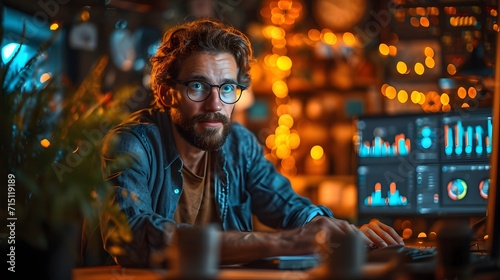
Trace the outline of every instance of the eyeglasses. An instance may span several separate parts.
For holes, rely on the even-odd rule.
[[[213,85],[207,82],[197,80],[183,81],[172,79],[176,82],[186,86],[187,95],[189,99],[195,102],[201,102],[206,100],[210,96],[213,87],[218,88],[218,92],[220,100],[224,103],[229,104],[233,104],[237,102],[240,98],[244,89],[247,87],[236,83],[224,83],[220,85]]]

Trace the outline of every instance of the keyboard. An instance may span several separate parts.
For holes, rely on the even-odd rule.
[[[367,262],[386,262],[396,258],[400,261],[407,263],[426,261],[433,260],[436,255],[437,257],[437,248],[433,246],[434,247],[427,247],[417,248],[408,246],[400,245],[393,245],[386,247],[371,249],[367,252]]]
[[[426,247],[418,248],[400,245],[394,245],[381,248],[368,249],[366,263],[385,262],[395,258],[406,263],[412,263],[421,262],[432,259],[437,253],[436,247]],[[316,267],[321,264],[322,260],[319,256],[312,254],[310,255],[286,256],[279,256],[266,258],[244,264],[242,264],[243,267],[265,269],[275,269],[298,270],[305,270]]]

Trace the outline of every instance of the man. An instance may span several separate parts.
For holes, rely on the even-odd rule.
[[[130,119],[110,131],[103,142],[103,174],[117,186],[114,200],[127,216],[133,236],[131,242],[125,244],[121,255],[112,249],[113,228],[103,227],[103,240],[106,248],[119,265],[145,267],[150,265],[151,256],[167,247],[177,226],[201,226],[214,222],[222,229],[220,259],[223,264],[245,262],[276,255],[295,255],[315,252],[315,236],[320,230],[332,236],[362,231],[367,245],[384,246],[403,243],[393,228],[379,222],[373,222],[359,229],[345,221],[335,219],[328,208],[314,205],[307,199],[296,194],[287,179],[278,173],[273,165],[264,158],[262,147],[253,134],[241,125],[230,121],[235,104],[250,84],[249,70],[252,53],[250,42],[242,32],[215,20],[201,19],[172,28],[165,34],[152,62],[152,89],[156,98],[153,107],[133,114]],[[279,229],[275,232],[255,232],[253,227],[252,214],[267,226]],[[122,155],[131,158],[131,164],[125,168],[118,168],[114,165]],[[110,217],[103,217],[102,224],[110,224]]]

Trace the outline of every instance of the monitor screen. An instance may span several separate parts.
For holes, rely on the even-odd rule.
[[[450,113],[415,114],[391,116],[361,116],[355,122],[355,148],[357,159],[358,216],[364,217],[428,215],[429,216],[481,216],[485,214],[489,188],[490,158],[492,151],[492,123],[491,108],[479,108]]]

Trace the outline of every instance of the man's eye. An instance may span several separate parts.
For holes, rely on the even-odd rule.
[[[235,85],[231,84],[225,84],[221,86],[221,90],[224,92],[233,92],[235,89]]]
[[[203,88],[203,87],[202,83],[198,82],[192,82],[190,87],[195,90],[202,90]]]

